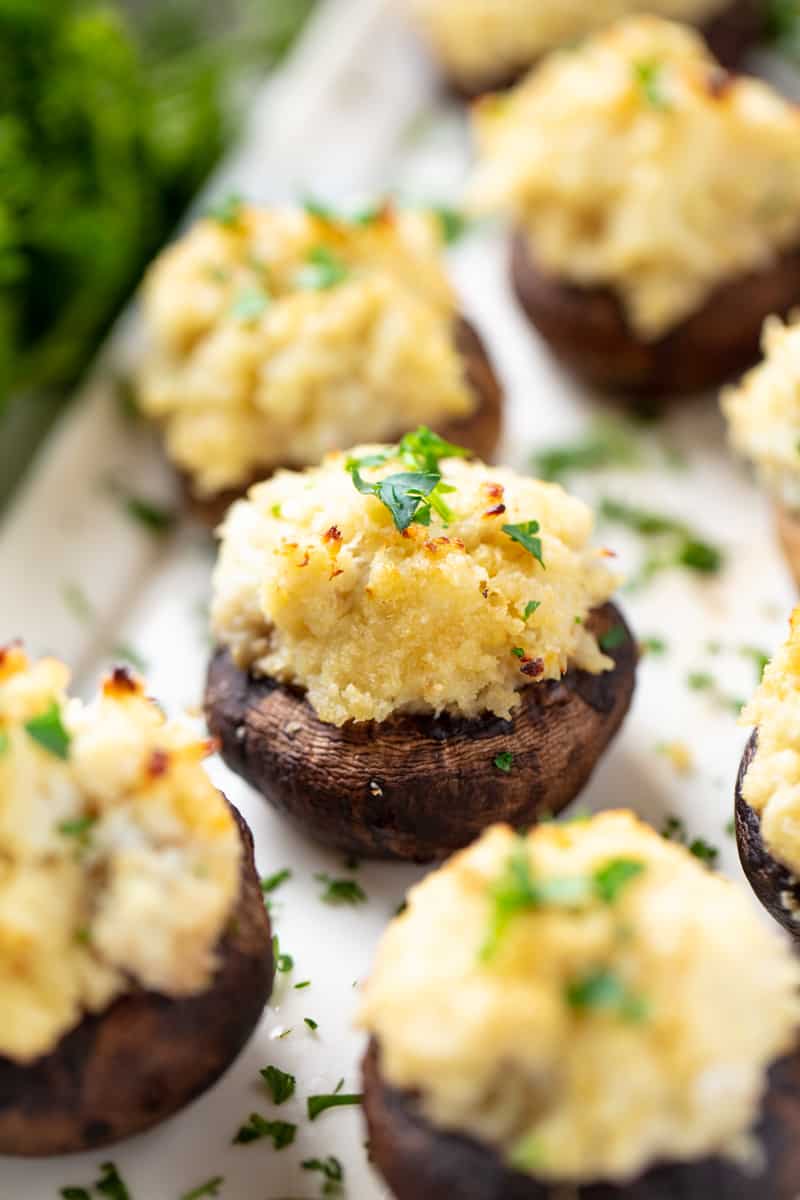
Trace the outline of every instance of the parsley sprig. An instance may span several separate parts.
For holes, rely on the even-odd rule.
[[[68,759],[71,740],[71,735],[64,725],[60,706],[54,698],[47,709],[31,718],[24,723],[24,727],[31,739],[54,756],[64,760]]]
[[[443,481],[440,469],[441,459],[448,457],[466,457],[470,451],[446,441],[423,425],[415,431],[405,435],[398,445],[387,450],[358,458],[348,458],[345,465],[357,490],[362,494],[376,496],[391,513],[396,529],[402,533],[413,523],[429,527],[434,510],[446,525],[456,517],[443,497],[456,490]],[[376,481],[364,480],[362,470],[399,459],[409,470],[393,474]]]
[[[257,1113],[252,1113],[247,1122],[240,1127],[233,1140],[233,1145],[245,1145],[264,1138],[268,1138],[272,1141],[274,1150],[281,1150],[294,1142],[297,1125],[279,1120],[269,1121]]]

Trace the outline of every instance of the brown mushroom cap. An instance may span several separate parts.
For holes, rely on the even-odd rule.
[[[742,867],[756,895],[766,909],[796,940],[800,941],[800,883],[786,867],[773,857],[762,840],[760,815],[750,807],[741,793],[745,775],[756,752],[758,733],[757,728],[751,735],[744,750],[736,782],[735,797],[735,821],[737,844]]]
[[[271,992],[274,968],[269,924],[254,863],[252,835],[239,813],[235,811],[243,846],[240,900],[218,949],[219,966],[211,987],[199,995],[178,999],[141,990],[124,995],[103,1012],[87,1017],[61,1040],[53,1052],[27,1066],[0,1057],[0,1153],[21,1156],[47,1156],[101,1147],[152,1127],[176,1112],[212,1085],[233,1062],[253,1032]]]
[[[597,388],[642,398],[695,393],[718,385],[741,372],[758,359],[763,321],[772,313],[784,315],[800,301],[800,250],[785,252],[768,266],[739,276],[716,287],[703,306],[657,341],[644,342],[632,331],[617,295],[609,288],[583,288],[544,273],[532,258],[526,237],[518,232],[512,240],[511,275],[517,296],[528,317],[556,355]]]
[[[725,67],[732,70],[740,64],[746,52],[757,43],[765,27],[765,0],[734,0],[700,28],[713,55]],[[448,86],[455,95],[466,101],[473,100],[486,93],[506,89],[519,80],[533,64],[524,62],[515,68],[469,80],[452,74],[448,76]]]
[[[787,562],[798,587],[800,587],[800,515],[795,511],[789,509],[779,502],[775,502],[773,508],[775,524],[779,540]]]
[[[601,1184],[557,1187],[507,1167],[493,1148],[467,1135],[436,1129],[422,1114],[413,1094],[392,1089],[381,1077],[379,1047],[373,1039],[363,1061],[363,1105],[368,1130],[371,1161],[384,1177],[397,1200],[559,1200],[694,1200],[796,1200],[800,1178],[800,1055],[781,1060],[771,1071],[758,1133],[766,1153],[766,1170],[756,1175],[744,1174],[731,1163],[715,1156],[687,1164],[664,1164],[625,1185]]]
[[[476,409],[467,417],[436,424],[436,432],[449,441],[467,448],[484,461],[491,461],[502,431],[502,390],[482,339],[475,328],[462,317],[458,317],[455,333],[456,346],[465,363],[467,380],[478,401]],[[193,493],[190,479],[184,473],[182,480],[184,499],[193,516],[212,528],[220,523],[230,505],[248,491],[249,487],[271,473],[267,471],[255,475],[241,488],[229,489],[207,498],[201,498]],[[398,429],[397,439],[406,433],[407,429]]]
[[[633,691],[637,649],[620,611],[611,603],[592,611],[588,625],[598,636],[619,625],[625,639],[608,651],[615,668],[598,676],[572,669],[560,680],[530,684],[521,691],[521,703],[509,721],[490,715],[477,719],[400,715],[381,722],[350,723],[340,728],[320,721],[304,696],[270,679],[253,677],[236,666],[228,651],[218,648],[210,663],[205,702],[210,731],[220,740],[224,761],[313,838],[336,849],[362,856],[423,861],[438,859],[469,843],[489,824],[503,820],[517,827],[530,825],[547,813],[558,813],[578,794],[627,713]],[[511,751],[514,758],[508,774],[493,764],[497,755]]]

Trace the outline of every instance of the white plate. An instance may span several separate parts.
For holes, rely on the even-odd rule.
[[[320,1178],[299,1168],[302,1159],[334,1154],[344,1162],[350,1200],[375,1200],[385,1194],[366,1162],[359,1110],[335,1109],[310,1124],[305,1117],[305,1097],[336,1087],[357,1092],[362,1039],[350,1028],[359,982],[365,976],[380,932],[420,870],[368,864],[356,871],[369,903],[350,910],[322,904],[315,872],[346,873],[341,862],[295,834],[217,761],[212,774],[250,822],[263,875],[289,865],[294,877],[275,894],[275,927],[296,968],[282,977],[255,1036],[232,1070],[212,1091],[163,1127],[105,1152],[43,1162],[0,1159],[1,1200],[54,1200],[62,1186],[90,1184],[101,1160],[115,1160],[135,1200],[176,1200],[198,1183],[221,1174],[223,1200],[277,1200],[320,1195]],[[677,408],[653,438],[683,452],[689,465],[677,471],[653,448],[653,468],[576,481],[575,488],[591,498],[607,493],[682,517],[727,550],[727,569],[707,582],[673,570],[622,601],[638,635],[664,637],[669,652],[643,660],[633,712],[579,802],[590,809],[628,804],[659,827],[672,814],[719,849],[722,869],[740,876],[729,824],[735,772],[746,735],[720,697],[748,697],[756,674],[741,646],[773,648],[782,640],[794,594],[761,496],[727,452],[715,399]],[[147,661],[149,686],[171,712],[199,702],[208,647],[204,616],[212,551],[202,532],[187,525],[162,544],[125,518],[107,485],[110,477],[134,492],[169,499],[172,485],[148,434],[131,428],[120,415],[110,378],[136,354],[136,314],[129,314],[117,330],[84,395],[51,438],[0,532],[0,641],[21,634],[35,654],[51,649],[73,664],[80,690],[92,689],[116,642],[130,642]],[[394,21],[384,0],[330,0],[286,69],[263,90],[247,135],[215,184],[215,191],[237,188],[250,199],[271,200],[313,192],[330,198],[392,188],[413,200],[456,198],[470,159],[463,112],[437,97],[433,75],[412,40]],[[590,395],[562,373],[519,315],[506,284],[503,237],[488,228],[468,237],[452,254],[452,269],[467,313],[485,334],[509,399],[503,456],[523,469],[533,448],[579,431],[596,408]],[[297,1143],[277,1153],[267,1141],[233,1148],[230,1138],[252,1111],[298,1123]],[[271,1063],[297,1076],[296,1099],[275,1109],[259,1082],[259,1069]],[[641,551],[635,540],[612,528],[600,535],[620,550],[621,569],[634,572]],[[677,741],[690,751],[694,769],[682,776],[657,746]],[[690,671],[713,671],[717,696],[686,687]],[[90,621],[64,598],[76,583],[91,605]],[[306,1015],[320,1024],[315,1034],[304,1025]],[[722,642],[722,653],[708,653],[707,643]]]

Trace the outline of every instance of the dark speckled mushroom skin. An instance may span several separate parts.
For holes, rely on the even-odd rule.
[[[800,942],[800,882],[769,853],[762,839],[759,814],[750,807],[742,796],[742,786],[746,772],[756,752],[758,731],[754,730],[747,743],[739,769],[736,785],[735,819],[737,843],[741,864],[756,895],[767,910],[792,936],[796,942]],[[797,918],[792,915],[792,905],[796,906]],[[800,1174],[798,1180],[798,1195],[800,1195]]]
[[[743,1174],[737,1167],[719,1158],[709,1158],[690,1164],[660,1165],[628,1184],[550,1185],[507,1167],[492,1148],[468,1136],[435,1129],[422,1115],[413,1095],[390,1088],[380,1074],[379,1049],[373,1040],[363,1062],[364,1111],[367,1125],[371,1160],[387,1182],[397,1200],[797,1200],[800,1183],[800,1060],[796,1054],[773,1067],[758,1134],[766,1152],[766,1171],[754,1176]]]
[[[616,660],[613,670],[597,675],[571,670],[561,681],[532,684],[522,689],[522,702],[509,722],[493,717],[470,720],[408,716],[336,727],[320,721],[305,698],[269,679],[258,679],[237,668],[227,650],[217,650],[210,664],[206,694],[206,710],[210,731],[220,740],[224,761],[309,835],[339,850],[364,856],[424,861],[436,860],[469,843],[489,824],[503,820],[516,827],[531,825],[545,813],[557,813],[578,794],[623,720],[633,693],[637,650],[618,608],[608,603],[592,613],[590,627],[599,634],[620,625],[625,639],[608,654]],[[506,774],[493,764],[497,754],[512,752],[512,769]]]
[[[166,1119],[210,1087],[230,1066],[255,1029],[271,991],[274,968],[269,924],[254,864],[252,836],[241,817],[236,813],[244,850],[240,898],[228,930],[218,947],[219,967],[209,991],[180,1000],[141,990],[122,997],[103,1013],[86,1018],[59,1043],[55,1051],[25,1067],[0,1057],[0,1154],[38,1157],[101,1147],[147,1129]]]
[[[715,58],[726,68],[732,70],[740,64],[745,54],[759,39],[765,27],[765,0],[734,0],[730,4],[703,26],[701,30]],[[463,100],[472,100],[486,93],[503,90],[513,85],[527,72],[531,64],[525,63],[515,69],[486,75],[478,79],[466,80],[451,76],[448,81],[452,92]]]
[[[458,318],[455,330],[455,344],[463,360],[467,381],[477,400],[476,409],[467,417],[442,423],[434,423],[436,432],[450,442],[467,448],[484,461],[492,461],[502,430],[502,390],[482,339],[475,328],[463,318]],[[268,470],[257,473],[244,487],[224,491],[208,498],[201,498],[193,494],[188,476],[182,477],[184,499],[192,515],[206,525],[212,528],[220,523],[231,504],[247,492],[250,486],[272,473]],[[395,433],[398,440],[407,429],[400,429]],[[297,468],[297,464],[288,463],[284,466]]]

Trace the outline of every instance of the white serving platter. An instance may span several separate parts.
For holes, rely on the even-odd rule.
[[[134,1200],[178,1200],[201,1182],[222,1175],[222,1200],[312,1200],[321,1193],[320,1176],[301,1170],[301,1160],[335,1154],[344,1163],[350,1200],[377,1200],[386,1193],[367,1164],[360,1113],[356,1108],[332,1110],[310,1124],[304,1112],[307,1095],[343,1087],[358,1092],[362,1037],[351,1028],[358,987],[368,971],[376,942],[419,869],[366,864],[353,871],[288,828],[240,781],[214,760],[212,775],[251,823],[262,875],[289,866],[293,878],[274,894],[274,927],[296,966],[279,980],[257,1033],[226,1078],[190,1108],[155,1131],[103,1152],[38,1162],[0,1158],[0,1200],[55,1200],[63,1186],[89,1186],[103,1160],[115,1161]],[[714,396],[677,407],[645,442],[648,468],[576,478],[573,487],[592,501],[605,494],[682,518],[726,551],[726,569],[710,580],[666,570],[647,587],[621,594],[637,635],[664,639],[667,652],[643,659],[633,712],[578,803],[591,810],[626,804],[660,828],[671,815],[719,849],[721,869],[741,877],[729,832],[734,780],[746,732],[737,725],[730,701],[750,696],[757,677],[747,647],[772,651],[782,639],[795,595],[760,492],[728,453]],[[136,311],[122,319],[82,394],[47,443],[0,529],[0,641],[22,635],[32,652],[54,651],[72,664],[79,690],[89,692],[122,643],[145,659],[150,689],[170,711],[199,705],[208,647],[205,617],[213,548],[204,532],[186,522],[166,539],[155,539],[126,516],[114,488],[170,503],[173,485],[152,437],[122,416],[114,379],[137,355]],[[313,194],[332,199],[393,191],[411,201],[456,200],[470,161],[464,112],[439,94],[432,70],[385,0],[328,0],[292,59],[259,95],[246,135],[214,183],[215,192],[238,190],[249,199],[266,202]],[[507,413],[502,458],[526,470],[533,450],[582,431],[599,403],[558,367],[521,317],[507,288],[503,232],[486,227],[473,233],[451,251],[452,271],[466,311],[484,334],[506,389]],[[252,1111],[298,1123],[296,1143],[276,1153],[268,1141],[232,1147],[231,1138]],[[369,900],[355,909],[322,903],[317,872],[356,876]],[[259,1070],[269,1063],[297,1076],[296,1097],[277,1109],[260,1083]],[[637,538],[605,526],[597,535],[619,550],[621,570],[634,575],[642,552]],[[691,690],[689,674],[713,673],[713,687]],[[664,748],[671,745],[686,753],[683,773]]]

